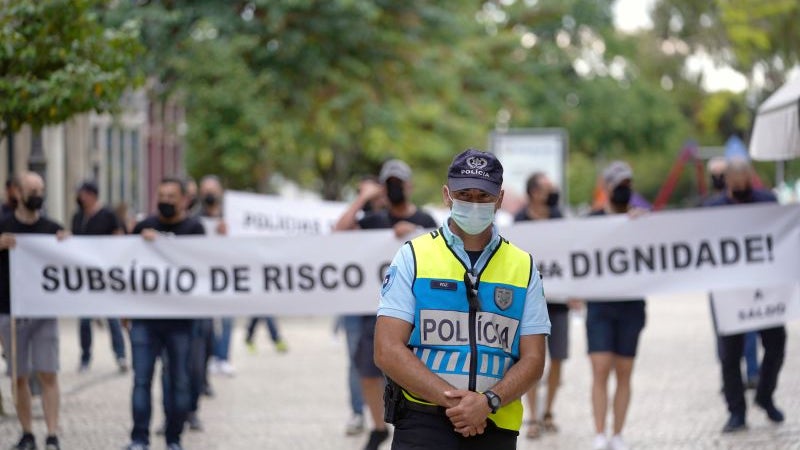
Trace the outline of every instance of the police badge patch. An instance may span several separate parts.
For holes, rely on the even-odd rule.
[[[397,271],[397,267],[393,265],[388,268],[388,269],[384,277],[382,285],[381,294],[384,295],[388,292],[392,285]]]
[[[494,301],[496,306],[502,310],[508,309],[511,305],[513,301],[513,292],[510,288],[496,287],[494,293]]]

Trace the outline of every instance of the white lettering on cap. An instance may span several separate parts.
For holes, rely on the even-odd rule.
[[[462,169],[461,172],[462,175],[474,175],[481,176],[485,178],[490,178],[490,174],[488,172],[480,170],[470,169]]]

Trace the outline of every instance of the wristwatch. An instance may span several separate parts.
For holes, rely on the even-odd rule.
[[[490,390],[488,390],[483,393],[487,398],[487,400],[493,414],[497,412],[501,405],[501,398],[497,394]]]

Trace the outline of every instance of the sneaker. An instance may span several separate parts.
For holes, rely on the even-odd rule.
[[[52,436],[47,436],[45,446],[45,450],[60,450],[60,447],[59,442],[57,436],[54,436],[50,435]]]
[[[347,421],[346,426],[346,435],[351,436],[359,434],[364,431],[364,418],[362,414],[353,414],[353,416]]]
[[[219,363],[219,372],[224,375],[230,377],[234,376],[236,371],[235,370],[234,366],[227,361],[228,360],[224,360],[220,362]]]
[[[156,435],[162,436],[165,435],[166,431],[166,422],[163,422],[161,426],[155,430]]]
[[[378,450],[378,448],[382,442],[388,439],[389,434],[388,430],[372,430],[370,434],[369,439],[366,446],[365,446],[364,450]]]
[[[286,342],[282,340],[278,340],[280,341],[275,342],[275,348],[278,353],[287,353],[288,351],[288,346]]]
[[[254,342],[252,341],[247,341],[245,342],[247,350],[249,354],[254,355],[257,353],[257,348]]]
[[[196,412],[190,412],[187,417],[186,423],[188,424],[190,430],[197,431],[203,431],[203,425],[198,416]]]
[[[167,450],[183,450],[183,447],[178,443],[171,443],[167,445]]]
[[[82,362],[79,364],[78,373],[84,373],[88,371],[89,369],[89,362]]]
[[[609,450],[609,442],[606,436],[602,434],[598,434],[593,438],[592,450]]]
[[[744,415],[732,414],[722,429],[722,433],[728,433],[735,432],[743,430],[747,428],[745,419]]]
[[[754,390],[758,387],[760,375],[755,375],[753,376],[749,376],[745,384],[745,388],[750,390]]]
[[[132,442],[125,447],[125,450],[149,450],[149,445],[142,443],[136,442]]]
[[[755,404],[761,408],[764,409],[770,421],[774,423],[782,423],[785,419],[783,412],[775,407],[774,403],[770,402],[769,403],[756,400]]]
[[[628,450],[628,446],[625,443],[620,435],[614,435],[611,439],[609,443],[609,449],[612,450]]]
[[[212,375],[218,375],[220,372],[220,362],[215,358],[211,358],[208,363],[207,368],[208,373]]]
[[[125,373],[127,372],[129,368],[126,360],[122,357],[121,357],[116,360],[119,372],[121,373]]]
[[[35,437],[30,433],[24,433],[20,439],[16,446],[12,447],[12,450],[36,450],[37,446],[35,441]]]

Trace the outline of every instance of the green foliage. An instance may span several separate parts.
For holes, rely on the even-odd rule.
[[[137,79],[131,70],[133,58],[141,49],[137,36],[138,30],[135,23],[129,21],[116,28],[107,28],[100,24],[99,15],[103,12],[104,2],[97,0],[66,0],[52,1],[8,0],[0,11],[0,98],[0,117],[3,121],[3,133],[13,132],[26,123],[36,128],[66,120],[75,114],[91,110],[106,111],[114,109],[122,92]]]

